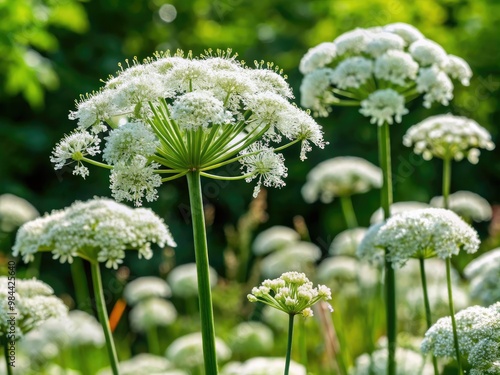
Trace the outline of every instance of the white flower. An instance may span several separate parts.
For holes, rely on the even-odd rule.
[[[428,66],[435,65],[441,68],[445,67],[448,60],[448,57],[444,49],[438,44],[428,39],[419,39],[412,43],[409,47],[409,52],[418,63],[422,66]]]
[[[13,194],[2,194],[0,197],[0,231],[7,232],[11,232],[13,231],[26,222],[32,220],[40,215],[36,208],[26,200]]]
[[[123,295],[128,304],[134,305],[141,301],[145,300],[152,297],[161,297],[165,298],[170,297],[172,293],[170,288],[166,281],[158,277],[150,276],[143,277],[140,277],[128,283],[124,288]]]
[[[142,156],[138,155],[131,160],[130,164],[126,164],[122,163],[115,165],[110,176],[110,187],[114,198],[118,201],[128,200],[134,202],[136,206],[141,206],[143,197],[149,202],[158,198],[157,188],[161,185],[161,175],[153,173],[160,165],[156,163],[147,164],[147,159]]]
[[[382,31],[375,34],[373,38],[370,40],[366,46],[366,52],[373,57],[376,58],[389,51],[403,50],[406,43],[404,39],[395,33],[387,32]]]
[[[337,49],[335,44],[330,42],[324,42],[308,50],[308,51],[302,58],[300,62],[299,69],[301,73],[305,75],[325,66],[332,62],[332,61],[336,56],[336,51]]]
[[[306,202],[311,203],[315,201],[319,198],[323,203],[328,203],[332,201],[334,197],[365,193],[373,188],[379,188],[382,184],[382,173],[380,168],[361,158],[348,156],[344,157],[337,157],[321,162],[308,173],[306,183],[302,189],[302,194]]]
[[[443,159],[452,158],[458,161],[466,157],[470,162],[474,164],[478,162],[479,147],[488,150],[492,150],[495,146],[491,140],[491,136],[486,129],[483,128],[473,120],[464,117],[448,115],[442,115],[432,116],[409,128],[403,138],[403,144],[409,147],[413,145],[415,153],[420,154],[428,160],[434,157]]]
[[[419,66],[408,53],[397,50],[390,50],[375,59],[374,73],[375,77],[392,83],[401,86],[406,86],[409,81],[415,81],[419,67]]]
[[[196,265],[195,263],[189,263],[187,264],[179,265],[172,269],[167,276],[167,281],[171,288],[174,296],[184,298],[194,297],[198,296],[198,289]],[[217,284],[218,278],[217,273],[214,269],[210,267],[209,272],[210,285],[212,288]]]
[[[100,152],[99,146],[100,140],[98,136],[90,134],[86,131],[80,130],[68,135],[56,145],[49,160],[55,164],[54,169],[61,169],[72,161],[76,161],[76,167],[73,172],[73,174],[80,175],[84,178],[89,174],[88,169],[81,164],[82,158],[88,155],[94,156]]]
[[[139,122],[127,123],[111,131],[108,137],[104,138],[107,142],[103,152],[103,159],[110,164],[128,163],[136,154],[147,158],[155,153],[160,144],[156,137],[149,127]]]
[[[95,261],[105,262],[107,267],[116,267],[122,260],[125,255],[125,250],[139,250],[139,257],[144,256],[144,249],[149,249],[150,243],[155,243],[162,247],[166,245],[175,247],[176,245],[167,227],[161,219],[148,209],[133,209],[108,199],[96,198],[86,202],[77,202],[63,210],[53,212],[49,215],[24,224],[17,233],[16,241],[12,251],[15,256],[21,255],[26,262],[32,260],[33,254],[38,251],[48,250],[52,252],[54,258],[60,260],[62,264],[67,261],[71,263],[74,256],[78,256]]]
[[[500,277],[500,248],[495,248],[497,249],[490,250],[471,261],[464,269],[464,273],[466,277],[470,282],[469,291],[471,298],[478,301],[484,305],[489,305],[500,300],[500,287],[498,281]]]
[[[263,259],[261,265],[261,271],[264,277],[270,278],[277,277],[287,271],[305,272],[310,270],[315,262],[321,258],[321,250],[315,245],[309,242],[293,242],[270,254]]]
[[[435,66],[431,66],[430,68],[424,68],[420,69],[419,74],[416,80],[417,86],[417,91],[420,93],[425,93],[423,107],[430,108],[431,104],[436,101],[444,105],[448,105],[450,100],[453,99],[453,84],[447,74]]]
[[[457,191],[449,196],[448,208],[456,213],[466,220],[469,221],[474,221],[478,222],[490,220],[492,216],[492,208],[488,201],[477,194],[469,191]],[[430,200],[430,205],[436,207],[443,207],[443,196],[436,196]]]
[[[358,227],[360,228],[347,229],[341,232],[335,236],[329,248],[329,255],[342,255],[355,256],[357,248],[367,232],[367,228]]]
[[[397,23],[389,24],[384,26],[383,28],[385,31],[393,33],[403,38],[408,45],[420,39],[424,39],[423,34],[417,29],[411,25],[404,23],[399,22]]]
[[[252,245],[253,253],[256,255],[264,255],[275,251],[297,242],[300,240],[300,235],[294,230],[290,228],[283,226],[274,226],[259,233],[255,238]]]
[[[453,55],[448,55],[448,59],[447,63],[445,67],[445,72],[453,78],[459,80],[463,86],[469,86],[470,82],[470,78],[472,77],[472,72],[470,67],[467,62],[463,59],[457,56]]]
[[[422,202],[410,201],[405,202],[396,202],[390,205],[390,212],[391,216],[410,211],[419,209],[428,208],[429,204]],[[384,212],[381,206],[380,208],[375,211],[372,215],[370,219],[370,223],[373,224],[380,223],[384,221]]]
[[[341,89],[347,89],[351,88],[358,89],[368,81],[372,77],[373,63],[371,60],[361,57],[352,57],[344,60],[335,68],[331,76],[331,82]]]
[[[258,179],[257,184],[254,190],[253,196],[256,197],[260,191],[260,188],[262,184],[267,187],[281,187],[286,185],[282,178],[287,177],[287,169],[284,164],[284,158],[282,154],[275,153],[273,149],[264,146],[260,144],[254,144],[240,154],[245,156],[239,160],[243,168],[248,176],[245,181],[250,182],[254,179]]]
[[[151,297],[137,303],[130,312],[129,317],[132,329],[136,332],[146,333],[149,329],[154,327],[171,325],[177,318],[177,311],[171,302],[157,297]]]
[[[385,122],[392,124],[395,122],[400,123],[402,120],[402,116],[408,113],[408,109],[404,108],[405,100],[403,96],[391,89],[382,89],[374,92],[368,96],[369,97],[361,102],[361,106],[360,113],[367,117],[371,117],[370,122],[375,123],[380,126]]]

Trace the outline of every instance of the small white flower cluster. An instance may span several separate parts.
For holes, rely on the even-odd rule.
[[[496,248],[481,255],[470,262],[464,269],[464,273],[466,277],[470,282],[469,291],[469,295],[474,299],[478,301],[483,305],[489,305],[497,301],[500,301],[500,286],[499,282],[500,276],[500,248]]]
[[[249,302],[261,302],[291,315],[301,314],[305,317],[309,317],[313,315],[312,306],[317,302],[321,300],[327,301],[331,299],[331,293],[330,289],[323,285],[318,285],[318,287],[313,287],[313,283],[309,281],[305,274],[293,271],[284,273],[278,278],[271,280],[270,279],[264,280],[261,286],[252,288],[252,293],[247,295]],[[332,311],[334,310],[328,305]]]
[[[470,222],[473,221],[478,222],[491,220],[492,216],[492,208],[486,199],[475,193],[468,191],[458,191],[449,195],[448,200],[449,209],[455,212],[465,220]],[[434,207],[443,207],[443,196],[436,196],[430,200],[430,205]]]
[[[435,157],[443,159],[452,159],[459,161],[465,157],[473,164],[477,164],[480,153],[479,149],[493,150],[495,146],[491,139],[489,132],[473,120],[464,117],[448,114],[432,116],[409,128],[403,138],[403,144],[408,147],[413,147],[413,151],[417,154],[421,154],[425,160],[429,160]]]
[[[171,270],[167,276],[167,280],[174,296],[183,298],[198,297],[198,279],[196,265],[195,263],[189,263],[177,266]],[[210,285],[212,288],[218,283],[218,276],[216,270],[209,266],[209,273]]]
[[[2,194],[0,197],[0,231],[7,232],[11,232],[13,231],[26,222],[34,219],[39,216],[39,213],[33,205],[24,199],[12,194]]]
[[[1,276],[0,281],[0,342],[3,346],[9,341],[18,341],[29,332],[51,318],[60,318],[66,316],[68,311],[62,300],[56,297],[52,288],[43,282],[35,279],[17,279],[15,282],[15,290],[12,289],[7,277]],[[9,304],[9,297],[13,297],[15,302],[14,304]],[[16,313],[14,321],[12,319],[12,312]],[[14,291],[13,295],[9,295],[9,291]]]
[[[172,291],[166,281],[158,277],[152,276],[147,276],[143,277],[140,277],[128,283],[124,288],[123,295],[128,304],[133,305],[137,304],[137,303],[152,297],[167,298],[172,295]]]
[[[155,243],[161,247],[167,245],[172,247],[176,245],[164,221],[149,209],[141,208],[134,209],[106,198],[95,198],[86,202],[76,202],[63,210],[55,210],[50,214],[26,223],[18,230],[13,251],[13,256],[23,256],[24,263],[32,261],[36,252],[43,251],[51,251],[54,259],[59,259],[61,263],[67,262],[71,263],[75,256],[94,262],[105,262],[106,267],[117,269],[124,259],[126,250],[138,250],[139,258],[151,259],[152,255],[151,244]]]
[[[310,171],[307,176],[307,181],[302,190],[302,194],[306,202],[311,203],[315,201],[319,198],[323,203],[330,203],[336,197],[344,197],[364,193],[374,188],[380,188],[382,185],[382,173],[381,169],[364,159],[358,157],[348,156],[337,157],[321,162]]]
[[[164,357],[146,353],[142,353],[119,363],[120,375],[188,375],[188,373],[182,370],[175,369],[173,363]],[[97,375],[113,375],[111,369],[103,369],[98,372]]]
[[[278,225],[267,229],[258,234],[255,238],[252,245],[253,253],[258,256],[265,255],[285,247],[299,241],[300,237],[299,233],[293,229],[288,227]]]
[[[498,359],[500,358],[500,301],[488,307],[473,306],[463,310],[455,314],[460,354],[467,359],[471,367],[476,375],[489,375],[498,374],[500,370],[500,363]],[[423,353],[431,353],[437,357],[453,357],[455,354],[451,319],[449,316],[440,319],[427,331],[421,345],[421,349]]]
[[[391,217],[384,223],[373,225],[358,248],[358,255],[362,258],[367,258],[372,261],[379,261],[383,253],[383,249],[387,249],[387,255],[394,268],[403,266],[411,258],[426,258],[437,256],[443,259],[456,255],[462,250],[468,253],[475,253],[478,249],[480,241],[477,232],[452,211],[438,208],[429,208],[405,212]]]
[[[325,145],[321,128],[308,113],[291,104],[292,91],[279,69],[272,64],[256,63],[256,70],[247,67],[228,51],[218,51],[216,55],[210,51],[196,59],[179,51],[172,56],[170,52],[159,53],[141,63],[135,60],[109,79],[99,91],[83,97],[77,105],[77,110],[70,113],[70,118],[78,121],[77,130],[60,141],[55,147],[51,159],[57,170],[71,163],[75,164],[73,173],[86,177],[90,171],[83,163],[89,163],[112,169],[110,183],[113,196],[118,200],[132,200],[139,206],[144,198],[149,201],[157,199],[157,189],[162,183],[162,174],[173,173],[166,181],[196,170],[210,170],[228,160],[242,160],[248,182],[258,176],[258,185],[282,187],[286,172],[283,156],[274,154],[272,144],[287,140],[286,148],[297,141],[302,143],[300,158],[305,159],[305,153],[311,150],[311,143],[321,148]],[[90,158],[100,153],[101,138],[105,144],[102,155],[106,165]],[[98,135],[109,130],[109,135],[104,137]]]
[[[221,375],[272,375],[283,374],[285,367],[285,358],[267,357],[254,357],[242,363],[238,362],[230,362],[223,367],[221,371]],[[306,375],[306,368],[302,365],[292,360],[291,359],[288,375]]]
[[[454,86],[451,79],[459,80],[461,84],[467,86],[472,75],[471,69],[465,61],[459,57],[447,54],[440,45],[426,38],[413,26],[402,23],[395,23],[380,27],[364,29],[358,28],[340,35],[332,42],[323,43],[310,49],[301,60],[299,69],[305,75],[301,87],[301,101],[302,105],[313,110],[317,115],[326,117],[333,105],[356,104],[362,105],[360,111],[363,115],[371,118],[371,122],[380,125],[385,123],[401,122],[402,116],[408,113],[404,103],[424,93],[424,107],[430,107],[434,101],[447,106],[453,97]]]

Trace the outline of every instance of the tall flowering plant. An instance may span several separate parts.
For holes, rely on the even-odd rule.
[[[363,115],[370,118],[370,122],[378,125],[379,162],[383,172],[383,184],[381,194],[381,204],[386,219],[390,216],[390,206],[392,202],[392,187],[389,125],[401,122],[404,115],[409,112],[405,104],[423,94],[423,105],[428,108],[435,102],[447,106],[452,98],[454,86],[451,79],[459,80],[461,84],[468,85],[472,74],[470,67],[462,58],[449,54],[437,43],[424,37],[422,33],[411,25],[400,23],[395,23],[384,26],[364,29],[358,28],[340,35],[332,42],[323,43],[310,49],[301,60],[299,68],[304,75],[301,87],[301,105],[312,109],[316,115],[327,117],[333,106],[349,106],[360,107],[359,112]],[[388,374],[394,375],[396,371],[396,325],[395,274],[388,257],[385,259],[385,277],[387,312],[388,358]]]
[[[287,173],[283,155],[278,152],[294,143],[302,143],[300,156],[303,160],[313,144],[321,148],[325,145],[320,127],[307,113],[291,103],[292,91],[277,66],[256,61],[256,69],[250,69],[231,55],[230,51],[214,54],[210,51],[197,58],[179,51],[173,55],[169,53],[158,53],[141,63],[135,60],[106,81],[99,91],[84,96],[69,117],[78,121],[77,129],[59,142],[50,158],[57,170],[71,164],[74,173],[85,178],[89,174],[88,163],[110,169],[110,188],[115,199],[133,201],[138,207],[144,200],[153,201],[158,197],[157,189],[165,182],[186,176],[189,188],[199,288],[199,297],[206,372],[217,375],[208,257],[201,191],[201,177],[226,180],[256,180],[255,197],[258,193],[261,185],[282,187]],[[241,162],[242,175],[230,176],[212,171],[234,162]],[[102,160],[95,160],[98,154],[102,154]]]

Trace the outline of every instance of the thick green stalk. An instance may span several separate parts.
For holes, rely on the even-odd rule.
[[[353,208],[351,196],[341,196],[340,199],[343,214],[348,228],[351,229],[358,227],[358,224],[354,209]]]
[[[291,358],[291,354],[293,338],[293,331],[294,319],[295,315],[293,314],[289,314],[289,318],[288,337],[287,348],[284,375],[288,375],[289,373],[290,362]]]
[[[388,358],[387,375],[396,375],[396,364],[397,330],[396,297],[395,288],[395,272],[391,262],[388,259],[388,251],[386,248],[385,253],[385,291],[386,313],[387,336],[388,342]],[[381,191],[381,204],[384,214],[386,220],[390,215],[390,206],[393,200],[392,191],[392,179],[391,160],[390,141],[389,124],[385,123],[378,127],[378,137],[379,163],[383,173],[383,185]]]
[[[197,270],[199,298],[199,303],[202,332],[203,349],[205,368],[206,375],[218,375],[216,355],[214,322],[209,273],[209,263],[202,195],[201,187],[200,172],[197,170],[187,173],[188,187],[190,200],[196,262]]]
[[[4,356],[6,364],[7,374],[8,375],[13,375],[12,368],[10,365],[11,362],[10,361],[8,349],[9,343],[10,342],[6,341],[4,347]]]
[[[91,270],[94,293],[96,306],[99,320],[103,328],[108,354],[113,375],[119,375],[117,355],[108,319],[108,315],[104,298],[101,274],[98,262],[91,262]]]
[[[459,370],[459,374],[463,375],[463,369],[462,369],[459,345],[457,328],[454,314],[454,306],[452,293],[451,272],[451,257],[446,258],[447,289],[448,293],[449,307],[451,318],[455,351],[457,363]],[[443,205],[445,209],[449,209],[449,199],[451,180],[451,159],[452,158],[448,157],[443,160],[443,179],[442,183]]]
[[[82,259],[76,256],[70,266],[71,274],[73,281],[74,286],[77,305],[78,309],[82,310],[86,312],[91,313],[89,301],[91,301],[89,294],[87,281],[87,277],[85,271]]]
[[[423,292],[424,302],[426,319],[427,329],[430,329],[432,325],[432,318],[430,305],[429,301],[427,285],[425,269],[425,261],[423,258],[419,258],[421,279]],[[434,372],[435,375],[439,375],[437,364],[437,358],[434,356],[432,356],[432,360]]]

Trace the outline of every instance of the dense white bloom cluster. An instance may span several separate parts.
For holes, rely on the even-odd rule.
[[[63,139],[55,147],[51,159],[57,170],[73,163],[73,173],[86,177],[89,171],[84,162],[111,169],[111,190],[116,200],[132,200],[139,206],[144,198],[149,201],[157,199],[157,189],[162,183],[195,171],[208,171],[228,163],[241,160],[246,170],[241,178],[248,181],[258,177],[258,185],[282,187],[286,171],[283,156],[274,154],[273,145],[287,140],[280,150],[298,141],[302,144],[300,158],[305,159],[305,153],[311,150],[311,143],[323,149],[325,144],[321,128],[309,114],[291,103],[292,91],[279,69],[272,64],[256,63],[256,69],[248,68],[228,51],[219,51],[215,54],[210,50],[198,58],[180,51],[172,55],[168,52],[158,53],[142,62],[134,60],[107,81],[100,90],[82,97],[75,111],[70,112],[70,118],[78,121],[77,130]],[[106,164],[93,159],[100,152]],[[109,131],[109,135],[104,137],[98,135]],[[100,147],[101,139],[104,146],[102,152]],[[211,178],[210,174],[205,172],[204,176]]]
[[[313,315],[311,307],[317,302],[321,300],[327,301],[331,299],[331,292],[329,288],[323,285],[318,285],[318,287],[313,287],[313,283],[309,281],[305,274],[293,271],[284,273],[278,278],[271,280],[270,279],[264,280],[261,286],[253,288],[251,294],[247,295],[250,302],[261,302],[291,315],[302,314],[305,318]],[[330,305],[331,311],[333,310]]]
[[[264,255],[280,249],[291,244],[300,241],[300,234],[293,229],[288,227],[278,225],[267,229],[258,234],[255,238],[252,245],[253,253],[256,255]]]
[[[413,147],[413,151],[417,154],[421,154],[424,159],[429,160],[435,157],[443,159],[453,159],[460,162],[465,156],[472,164],[477,164],[480,153],[479,149],[493,150],[495,146],[488,131],[482,127],[473,120],[463,117],[448,114],[432,116],[409,128],[403,138],[403,144],[408,147]]]
[[[313,269],[315,262],[321,258],[321,251],[319,247],[312,243],[303,241],[292,243],[266,256],[261,263],[261,272],[264,277],[269,278],[273,278],[277,277],[283,273],[288,271],[307,272]]]
[[[12,194],[2,194],[0,197],[0,231],[7,232],[11,232],[13,231],[26,222],[31,220],[39,216],[39,213],[33,205],[24,199]]]
[[[26,223],[19,229],[13,249],[14,256],[22,256],[25,262],[33,261],[35,252],[44,251],[51,251],[54,259],[59,259],[61,263],[67,262],[71,263],[75,256],[94,262],[104,262],[106,267],[117,269],[124,259],[126,250],[137,250],[139,258],[151,259],[152,255],[151,244],[155,243],[161,247],[167,245],[172,247],[176,245],[164,221],[149,209],[141,208],[134,209],[106,198],[95,198],[85,202],[76,202],[63,210],[55,210],[49,214]]]
[[[223,367],[221,371],[221,375],[276,375],[284,373],[285,363],[285,358],[267,357],[254,357],[242,363],[236,362],[230,362]],[[292,360],[291,359],[288,375],[306,375],[306,368],[302,365]]]
[[[48,285],[36,279],[17,279],[14,287],[7,277],[0,277],[0,344],[4,345],[9,341],[18,341],[26,334],[51,318],[59,318],[67,315],[68,310],[63,301],[53,295],[53,289]],[[11,314],[16,312],[16,316]]]
[[[463,357],[467,359],[469,363],[477,375],[499,374],[500,364],[498,360],[500,356],[500,301],[488,307],[472,306],[455,314],[460,352]],[[426,333],[424,339],[421,345],[421,350],[425,353],[431,353],[437,357],[453,357],[455,354],[451,319],[449,316],[439,319]]]
[[[483,305],[490,305],[497,301],[500,301],[500,286],[498,281],[500,278],[500,248],[496,248],[481,255],[470,262],[464,269],[464,273],[466,277],[470,282],[469,293],[472,298],[478,301]]]
[[[128,304],[133,305],[141,301],[154,297],[166,298],[172,296],[172,292],[166,281],[158,277],[152,276],[146,276],[144,277],[140,277],[128,283],[124,288],[123,295]]]
[[[414,201],[404,201],[402,202],[396,202],[390,205],[390,212],[391,216],[410,211],[419,209],[428,208],[429,206],[427,203]],[[380,223],[384,221],[384,213],[382,208],[378,208],[372,215],[370,219],[370,223],[373,224]]]
[[[452,211],[438,208],[428,208],[405,212],[389,218],[385,223],[375,225],[375,232],[368,232],[361,244],[359,250],[366,257],[379,259],[380,255],[380,249],[388,249],[387,255],[394,268],[403,266],[411,258],[427,258],[437,256],[443,259],[456,255],[462,250],[468,253],[475,253],[478,249],[480,241],[477,232]]]
[[[492,214],[492,208],[486,199],[475,193],[468,191],[458,191],[448,196],[448,208],[458,214],[465,220],[478,222],[491,220]],[[444,204],[442,196],[436,196],[430,200],[430,205],[436,207],[443,207]]]
[[[339,255],[356,256],[356,252],[359,245],[362,240],[367,232],[367,228],[359,227],[358,228],[348,229],[341,232],[335,236],[329,248],[329,255]]]
[[[302,194],[306,202],[311,203],[315,201],[319,198],[323,203],[330,203],[336,197],[351,196],[349,195],[364,193],[374,188],[380,188],[382,185],[382,173],[381,169],[364,159],[351,156],[345,156],[343,157],[336,157],[322,162],[315,166],[307,175],[307,181],[302,190]]]
[[[174,296],[184,298],[194,297],[198,296],[198,288],[196,264],[194,263],[189,263],[180,265],[171,270],[167,276],[167,280]],[[217,272],[210,266],[209,271],[210,284],[212,288],[217,284],[218,278]]]
[[[201,333],[197,332],[182,336],[174,340],[167,349],[165,355],[176,367],[183,369],[195,368],[203,366],[203,350]],[[225,362],[230,358],[232,353],[230,349],[222,339],[215,337],[216,355],[218,362]]]
[[[120,375],[188,375],[188,373],[182,370],[175,369],[173,364],[166,358],[147,353],[142,353],[119,363]],[[97,375],[112,375],[111,369],[103,369],[98,372]]]
[[[274,335],[272,329],[260,322],[256,321],[241,322],[233,328],[229,341],[230,347],[233,353],[242,354],[248,356],[258,355],[260,354],[264,355],[273,349],[274,343]]]
[[[364,29],[358,28],[340,35],[332,42],[323,43],[310,49],[301,60],[299,69],[305,75],[301,86],[301,102],[304,107],[311,108],[317,115],[326,117],[334,105],[361,105],[360,113],[371,118],[371,122],[377,124],[401,122],[402,118],[408,112],[404,103],[422,94],[424,94],[424,107],[429,107],[436,101],[446,106],[453,97],[453,84],[451,79],[456,79],[463,85],[468,85],[472,74],[470,67],[463,59],[453,55],[448,55],[440,45],[426,38],[413,26],[402,23],[395,23],[380,27]]]
[[[130,312],[129,317],[132,329],[136,332],[146,332],[151,328],[159,326],[167,326],[172,324],[177,318],[177,311],[171,302],[160,298],[153,297],[142,301],[135,305]]]

